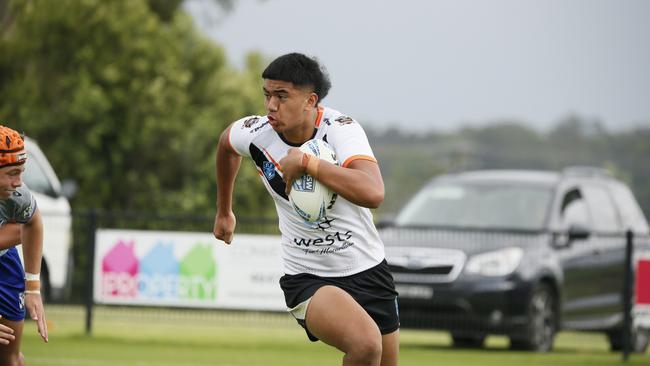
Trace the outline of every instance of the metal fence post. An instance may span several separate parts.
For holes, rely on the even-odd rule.
[[[97,219],[98,213],[93,207],[88,214],[88,219],[87,234],[89,235],[88,246],[88,254],[86,266],[86,299],[85,303],[86,311],[86,334],[89,335],[92,333],[92,324],[94,300],[94,267],[95,245],[95,240],[97,225]]]
[[[632,307],[632,293],[633,271],[632,265],[633,247],[633,233],[631,229],[626,232],[625,272],[624,275],[623,304],[624,317],[623,330],[623,361],[628,361],[631,345],[631,339],[632,321],[631,317]]]

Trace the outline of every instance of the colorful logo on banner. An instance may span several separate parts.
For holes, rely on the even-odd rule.
[[[186,300],[215,301],[217,294],[216,282],[217,276],[217,268],[214,257],[214,245],[197,243],[181,258],[177,258],[174,253],[173,243],[158,242],[146,253],[139,258],[136,254],[134,241],[118,240],[102,259],[102,294],[106,297],[126,299]]]

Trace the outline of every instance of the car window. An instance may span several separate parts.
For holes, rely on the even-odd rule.
[[[632,229],[638,233],[648,233],[649,230],[647,221],[642,211],[632,193],[628,187],[618,182],[613,182],[611,186],[611,192],[614,199],[617,204],[623,225],[623,230]]]
[[[583,198],[581,191],[577,188],[573,188],[567,191],[563,197],[560,211],[561,223],[563,228],[567,229],[572,226],[581,226],[587,228],[591,228],[592,226],[591,220],[586,202]]]
[[[607,192],[604,187],[591,184],[585,184],[583,192],[584,192],[586,201],[593,220],[593,228],[595,231],[606,232],[613,232],[621,230],[619,215],[614,206],[612,199]]]
[[[23,175],[23,180],[32,191],[48,195],[53,197],[57,196],[49,180],[44,172],[42,167],[32,154],[28,150],[28,158],[25,164],[25,171]]]
[[[403,226],[415,225],[420,226],[443,226],[485,228],[497,228],[535,230],[539,230],[544,227],[546,214],[552,194],[551,188],[546,186],[531,184],[492,181],[475,183],[449,182],[443,182],[425,187],[409,202],[396,218],[396,224]]]

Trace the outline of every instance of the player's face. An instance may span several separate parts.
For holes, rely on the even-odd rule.
[[[6,199],[10,198],[13,193],[16,189],[22,185],[22,174],[24,171],[24,165],[17,166],[12,166],[0,168],[0,199]]]
[[[282,133],[294,129],[306,123],[313,123],[310,119],[310,113],[316,105],[317,97],[310,89],[295,87],[293,83],[284,81],[265,79],[263,88],[265,99],[265,107],[269,118],[269,122],[275,131]]]

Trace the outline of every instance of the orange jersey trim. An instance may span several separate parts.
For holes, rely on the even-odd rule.
[[[318,112],[317,117],[315,123],[315,127],[317,127],[317,129],[320,125],[322,120],[322,118],[324,111],[323,107],[318,107]]]
[[[377,163],[377,160],[374,158],[370,156],[364,155],[354,155],[345,160],[345,162],[341,166],[347,168],[352,161],[357,160],[364,160],[371,161]]]

